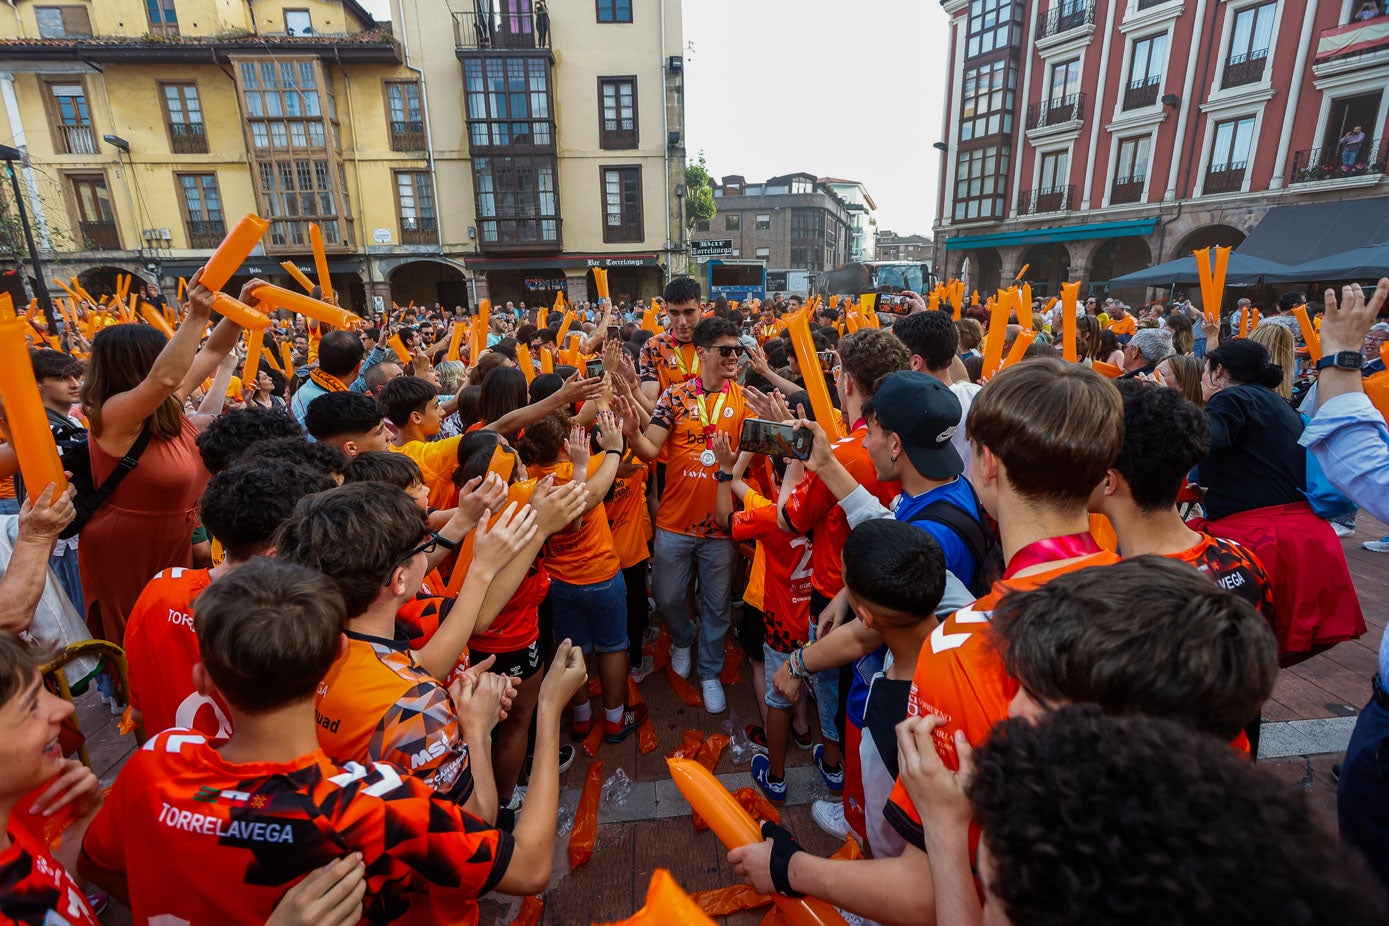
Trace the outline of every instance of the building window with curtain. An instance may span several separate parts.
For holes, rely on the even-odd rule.
[[[1151,141],[1150,136],[1144,135],[1133,138],[1121,139],[1118,146],[1115,172],[1110,201],[1114,204],[1135,203],[1141,201],[1144,187],[1147,179]]]
[[[120,250],[119,235],[109,191],[104,176],[100,174],[75,174],[68,177],[71,188],[71,202],[75,215],[78,232],[76,237],[82,249],[92,251]]]
[[[1275,26],[1276,0],[1234,12],[1230,43],[1223,74],[1222,86],[1226,88],[1261,82],[1267,63]]]
[[[391,148],[395,151],[422,151],[427,148],[424,127],[421,87],[417,81],[387,81],[385,85],[388,111]]]
[[[1020,26],[1021,4],[1013,0],[971,0],[967,19],[966,58],[971,58],[1016,44],[1019,37],[1015,32]]]
[[[46,99],[50,112],[55,149],[59,153],[86,155],[97,154],[96,137],[83,85],[79,83],[64,83],[57,82],[47,84],[48,93]]]
[[[175,0],[146,0],[146,6],[151,35],[171,37],[179,35],[179,30]]]
[[[1008,149],[996,145],[962,151],[957,154],[954,203],[954,221],[972,221],[982,219],[1001,218],[1004,213],[1004,201],[1010,157]]]
[[[1211,153],[1203,190],[1205,194],[1237,192],[1243,189],[1255,125],[1255,116],[1244,117],[1215,123]]]
[[[180,189],[182,207],[188,235],[189,247],[195,249],[215,249],[226,233],[225,217],[215,174],[176,174]]]
[[[397,211],[401,233],[401,243],[407,245],[432,245],[438,243],[438,229],[431,177],[429,172],[397,171],[395,175]]]
[[[621,77],[623,78],[599,78],[600,108],[600,148],[606,150],[634,149],[639,147],[638,141],[636,77]]]
[[[208,153],[208,146],[201,104],[196,85],[189,83],[169,83],[161,85],[161,98],[165,113],[171,152],[176,153]]]
[[[1135,40],[1132,45],[1128,78],[1122,109],[1129,110],[1155,105],[1158,99],[1162,77],[1161,70],[1166,49],[1167,35],[1164,33]]]
[[[541,57],[489,57],[484,59],[470,58],[464,62],[465,99],[470,148],[521,147],[553,150],[552,113],[548,63]]]
[[[1005,60],[965,70],[962,88],[962,103],[959,138],[964,141],[1012,132],[1016,90],[1016,67],[1013,62]]]
[[[602,167],[602,179],[604,195],[604,241],[612,243],[626,242],[631,243],[643,241],[641,170],[638,166]]]

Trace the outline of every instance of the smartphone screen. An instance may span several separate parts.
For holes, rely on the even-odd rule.
[[[759,419],[748,419],[744,421],[738,450],[803,460],[809,459],[813,436],[809,430],[795,428],[790,424]]]
[[[620,340],[620,327],[609,325],[606,330],[606,340]]]
[[[604,373],[603,366],[603,361],[599,359],[588,360],[586,367],[586,377],[593,377],[600,376]]]

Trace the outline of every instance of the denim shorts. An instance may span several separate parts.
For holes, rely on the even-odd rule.
[[[790,710],[794,705],[779,694],[774,685],[774,678],[778,670],[789,662],[792,654],[779,652],[764,642],[763,647],[763,654],[765,685],[764,701],[767,707],[785,710]]]
[[[628,647],[626,585],[620,570],[610,580],[584,585],[569,584],[552,578],[550,596],[553,607],[553,634],[557,641],[568,638],[585,653],[625,652]]]

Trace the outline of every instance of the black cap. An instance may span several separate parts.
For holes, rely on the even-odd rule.
[[[959,399],[943,382],[928,374],[912,371],[900,371],[887,376],[875,391],[872,401],[874,415],[884,428],[897,434],[911,463],[921,475],[933,479],[948,479],[961,475],[965,466],[951,439],[960,424],[962,409]]]

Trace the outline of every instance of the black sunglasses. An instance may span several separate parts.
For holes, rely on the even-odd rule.
[[[718,351],[722,358],[728,358],[738,356],[745,352],[745,348],[741,345],[719,345],[712,348]]]

